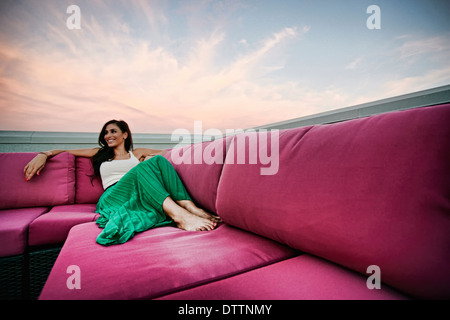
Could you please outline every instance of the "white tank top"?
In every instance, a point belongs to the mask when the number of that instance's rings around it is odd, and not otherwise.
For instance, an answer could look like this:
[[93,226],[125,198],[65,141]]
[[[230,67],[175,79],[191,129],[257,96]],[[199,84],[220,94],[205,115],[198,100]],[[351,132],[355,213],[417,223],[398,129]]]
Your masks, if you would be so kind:
[[105,190],[110,186],[118,182],[127,172],[140,163],[138,159],[134,156],[133,152],[130,151],[130,158],[122,160],[116,160],[106,161],[101,164],[100,169],[100,173],[104,190]]

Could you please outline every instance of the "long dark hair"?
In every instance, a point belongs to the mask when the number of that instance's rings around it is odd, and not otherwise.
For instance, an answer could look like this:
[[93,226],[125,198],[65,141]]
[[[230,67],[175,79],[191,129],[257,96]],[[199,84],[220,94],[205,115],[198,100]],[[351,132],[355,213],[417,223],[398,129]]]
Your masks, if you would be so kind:
[[94,168],[94,172],[96,176],[100,176],[100,166],[103,162],[112,160],[114,156],[114,149],[109,147],[104,137],[106,133],[106,127],[111,124],[116,124],[123,133],[128,133],[128,137],[125,141],[125,148],[127,152],[133,149],[133,144],[132,135],[128,125],[125,121],[121,120],[111,120],[105,123],[99,135],[98,142],[101,148],[98,152],[92,159],[93,166]]

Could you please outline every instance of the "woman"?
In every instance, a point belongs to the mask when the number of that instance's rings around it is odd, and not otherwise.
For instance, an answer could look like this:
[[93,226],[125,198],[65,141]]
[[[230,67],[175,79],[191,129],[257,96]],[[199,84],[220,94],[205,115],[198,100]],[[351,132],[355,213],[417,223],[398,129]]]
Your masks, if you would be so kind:
[[141,232],[151,228],[163,226],[174,225],[181,229],[189,231],[209,231],[215,228],[220,219],[197,207],[191,199],[172,165],[162,155],[166,151],[141,148],[133,149],[132,135],[126,121],[111,120],[104,125],[99,136],[99,148],[71,150],[55,150],[42,152],[30,161],[24,169],[25,179],[30,180],[35,174],[39,175],[49,158],[63,152],[68,152],[76,156],[92,158],[95,174],[100,175],[105,190],[97,204],[96,212],[101,215],[96,222],[99,226],[104,229],[97,239],[98,243],[105,245],[123,243],[133,237],[136,232]]

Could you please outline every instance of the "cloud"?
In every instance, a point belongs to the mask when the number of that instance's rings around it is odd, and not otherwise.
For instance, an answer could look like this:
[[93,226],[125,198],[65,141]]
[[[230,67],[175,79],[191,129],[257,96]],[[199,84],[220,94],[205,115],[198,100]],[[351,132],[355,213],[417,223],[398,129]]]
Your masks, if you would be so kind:
[[[441,67],[448,61],[450,49],[444,36],[419,38],[412,36],[398,37],[393,41],[397,46],[384,51],[383,61],[368,52],[358,52],[334,68],[330,63],[340,55],[322,56],[329,48],[324,45],[323,38],[318,40],[310,34],[315,26],[274,24],[276,28],[267,27],[257,33],[234,34],[243,18],[239,10],[250,4],[238,1],[186,1],[175,5],[166,1],[125,0],[107,1],[79,1],[82,17],[82,30],[70,30],[66,28],[66,8],[72,1],[34,1],[3,1],[0,14],[0,130],[97,131],[104,122],[113,118],[123,119],[129,122],[134,132],[169,133],[178,128],[191,128],[195,120],[202,120],[204,128],[232,129],[253,127],[350,105],[366,97],[375,100],[382,95],[402,94],[449,81],[450,70]],[[343,66],[354,73],[353,79],[338,77]],[[418,61],[423,69],[411,68]],[[4,3],[13,4],[13,8],[6,8]],[[362,90],[355,90],[355,81],[359,85]],[[374,83],[372,76],[380,77]]]
[[362,57],[358,57],[354,59],[348,64],[343,68],[346,70],[352,70],[356,69],[359,64],[360,64],[363,59]]
[[407,92],[424,90],[449,84],[450,82],[450,67],[445,67],[438,69],[434,69],[420,75],[407,77],[398,77],[398,79],[392,80],[385,83],[383,87],[384,87],[385,93],[389,96],[395,96],[407,93]]
[[397,44],[392,51],[387,53],[387,59],[382,62],[385,66],[386,80],[381,87],[384,96],[394,96],[449,84],[450,82],[450,67],[448,67],[448,61],[450,61],[450,52],[449,33],[445,33],[438,36],[420,36],[404,35],[396,37]]
[[449,35],[442,36],[428,37],[426,38],[422,37],[418,39],[412,39],[412,40],[408,37],[398,38],[401,39],[406,39],[406,41],[397,49],[400,59],[411,59],[415,57],[431,53],[449,52],[450,48]]
[[[47,123],[46,130],[65,130],[94,131],[104,122],[112,118],[122,118],[138,126],[133,131],[170,132],[176,128],[190,126],[194,120],[202,120],[213,126],[225,129],[223,119],[235,111],[234,120],[226,122],[227,126],[248,127],[250,116],[257,118],[260,108],[269,109],[270,102],[262,101],[260,97],[282,101],[283,86],[266,85],[259,83],[255,75],[262,76],[284,67],[277,62],[276,68],[269,54],[282,43],[305,33],[310,29],[285,28],[266,37],[259,45],[246,54],[233,57],[224,63],[218,65],[217,61],[227,36],[225,31],[218,28],[211,31],[208,35],[190,39],[189,45],[183,44],[186,53],[180,55],[164,42],[159,44],[145,37],[132,36],[135,32],[129,22],[116,15],[109,14],[97,15],[82,8],[82,29],[74,31],[65,28],[64,20],[54,7],[50,6],[44,32],[30,35],[15,43],[8,39],[0,38],[1,74],[0,108],[4,116],[0,122],[2,129],[28,130],[39,128],[41,123]],[[134,11],[142,11],[143,23],[155,30],[163,30],[168,18],[160,12],[151,10],[147,1],[132,2]],[[104,2],[96,3],[101,10],[108,10]],[[19,21],[10,21],[10,27],[18,26]],[[31,26],[34,21],[29,17]]]

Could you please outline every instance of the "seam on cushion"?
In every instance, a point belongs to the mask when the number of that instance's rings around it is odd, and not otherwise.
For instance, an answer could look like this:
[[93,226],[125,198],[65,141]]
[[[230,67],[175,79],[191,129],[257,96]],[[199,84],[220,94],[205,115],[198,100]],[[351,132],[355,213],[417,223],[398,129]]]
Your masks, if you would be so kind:
[[[66,177],[67,199],[67,204],[74,204],[75,200],[75,186],[76,178],[75,176],[73,180],[74,186],[73,184],[72,188],[69,186],[71,185],[70,180],[70,176],[71,166],[74,170],[74,174],[76,174],[75,163],[75,156],[71,157],[71,153],[66,152],[67,156],[67,173]],[[73,198],[71,199],[70,189],[72,189],[73,189]],[[73,160],[72,163],[72,167],[70,163],[70,162],[72,162],[69,160]]]
[[[67,166],[66,175],[66,188],[67,200],[67,204],[71,203],[70,202],[70,195],[69,191],[70,193],[69,186],[69,169],[70,171],[69,164],[69,159],[67,159],[66,166]],[[68,154],[66,157],[68,158]]]
[[78,193],[79,182],[78,175],[79,169],[81,174],[80,166],[81,168],[81,161],[79,158],[81,157],[75,157],[74,162],[74,174],[75,178],[74,187],[74,204],[78,204],[79,203],[78,200],[79,198]]
[[313,125],[315,126],[310,126],[296,142],[295,141],[294,147],[299,144],[310,131],[314,128],[318,126],[321,126],[319,125]]
[[[224,162],[220,171],[219,179],[216,191],[215,208],[217,214],[218,212],[218,198],[219,190],[223,177],[223,172],[224,168],[226,165],[226,158],[228,154],[230,147],[231,144],[233,140],[236,136],[232,136],[229,140],[229,143],[226,144],[226,151],[225,153],[223,162]],[[307,128],[303,134],[295,143],[295,145],[299,143],[314,127],[319,126],[317,125],[313,125],[308,128],[308,126],[307,126],[303,128]],[[282,129],[280,131],[279,139],[285,133],[294,130],[301,128],[302,127],[300,127],[296,128]]]
[[[304,252],[297,250],[297,252],[291,256],[284,257],[270,260],[266,262],[262,262],[252,267],[249,267],[239,271],[235,272],[231,272],[215,277],[210,278],[175,288],[164,291],[166,292],[161,293],[156,296],[149,296],[143,299],[156,299],[179,292],[185,291],[191,289],[205,285],[215,282],[230,278],[268,266],[303,255]],[[277,241],[271,240],[275,242]]]
[[[38,218],[45,214],[49,213],[53,206],[47,206],[41,208],[45,208],[44,212],[30,222],[26,227],[25,240],[26,241],[25,252],[23,253],[27,254],[30,246],[32,246],[29,244],[30,234],[30,227],[33,222]],[[37,208],[39,208],[38,206]]]
[[69,179],[70,173],[70,163],[69,165],[70,158],[68,152],[67,154],[67,172],[66,180],[67,196],[68,200],[67,203],[70,204],[70,183]]
[[77,162],[78,157],[75,157],[74,162],[74,173],[75,177],[74,188],[74,204],[77,204],[78,202],[78,189],[77,191],[78,183],[78,164],[77,166],[78,160]]
[[214,206],[215,212],[217,215],[217,203],[219,187],[222,177],[223,169],[225,165],[225,161],[230,147],[231,143],[234,138],[235,137],[224,137],[223,140],[225,143],[225,153],[224,153],[222,161],[223,161],[222,165],[220,169],[218,181],[217,186],[215,192],[215,197]]

